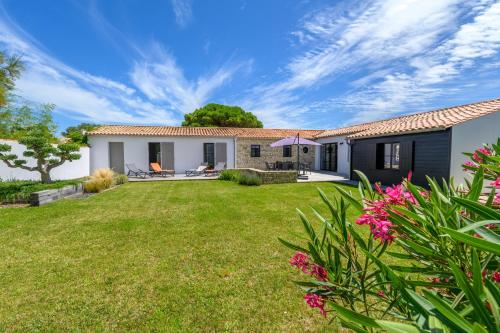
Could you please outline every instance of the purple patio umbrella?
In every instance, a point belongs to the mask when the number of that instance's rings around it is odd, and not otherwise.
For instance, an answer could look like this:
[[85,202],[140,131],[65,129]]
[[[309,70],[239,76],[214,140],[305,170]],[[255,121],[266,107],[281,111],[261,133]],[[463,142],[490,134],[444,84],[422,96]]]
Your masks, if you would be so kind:
[[294,136],[288,137],[277,141],[271,144],[270,143],[270,147],[279,147],[289,145],[297,145],[297,171],[299,174],[300,158],[300,144],[305,145],[309,145],[318,146],[322,145],[318,143],[304,138],[300,138],[300,136],[298,132],[296,136]]

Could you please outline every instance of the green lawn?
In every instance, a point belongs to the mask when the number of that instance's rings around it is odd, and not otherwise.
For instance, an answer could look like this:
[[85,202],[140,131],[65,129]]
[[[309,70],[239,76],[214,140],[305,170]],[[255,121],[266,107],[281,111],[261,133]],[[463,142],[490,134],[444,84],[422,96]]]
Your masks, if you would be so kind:
[[33,330],[52,331],[88,330],[193,332],[252,331],[323,331],[328,323],[315,310],[309,309],[302,299],[303,294],[291,281],[300,277],[289,265],[288,258],[292,253],[277,241],[277,237],[293,238],[290,234],[302,231],[294,208],[303,209],[312,218],[309,207],[313,206],[325,211],[316,190],[318,186],[334,196],[333,186],[327,183],[291,184],[248,187],[221,181],[188,181],[180,182],[131,183],[86,199],[63,200],[43,207],[0,209],[0,330],[17,331]]

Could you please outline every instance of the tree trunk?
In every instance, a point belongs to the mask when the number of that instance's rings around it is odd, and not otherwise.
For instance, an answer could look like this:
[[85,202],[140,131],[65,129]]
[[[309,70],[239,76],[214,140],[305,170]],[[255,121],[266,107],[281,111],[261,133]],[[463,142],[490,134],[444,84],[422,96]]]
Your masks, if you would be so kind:
[[50,171],[48,171],[42,170],[44,171],[39,170],[41,175],[41,179],[42,183],[49,183],[51,182]]

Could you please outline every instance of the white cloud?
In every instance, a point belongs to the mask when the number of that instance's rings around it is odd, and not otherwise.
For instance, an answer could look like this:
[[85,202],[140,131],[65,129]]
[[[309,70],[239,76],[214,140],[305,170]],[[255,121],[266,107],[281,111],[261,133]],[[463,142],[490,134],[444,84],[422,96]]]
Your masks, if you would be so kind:
[[[52,103],[56,105],[56,112],[62,112],[68,117],[76,119],[100,123],[133,123],[178,125],[184,112],[190,112],[207,102],[219,87],[230,81],[235,72],[251,68],[251,62],[230,63],[215,70],[211,75],[201,76],[194,81],[188,81],[172,56],[166,52],[157,44],[153,44],[151,55],[147,57],[143,48],[131,71],[132,86],[103,77],[90,74],[68,66],[50,55],[36,41],[13,22],[0,5],[0,44],[13,54],[20,54],[26,69],[16,84],[17,94],[35,102],[44,103]],[[110,26],[100,15],[95,7],[92,16],[100,16],[99,22],[108,30]],[[130,42],[126,41],[127,46],[137,50]]]
[[186,26],[192,19],[192,5],[191,0],[171,0],[171,4],[173,9],[177,24],[182,28]]
[[174,58],[157,44],[153,48],[152,57],[147,59],[143,59],[135,64],[131,73],[131,80],[138,88],[143,93],[151,100],[156,101],[164,102],[175,107],[183,113],[190,112],[206,103],[217,89],[231,80],[232,76],[238,71],[243,70],[250,70],[252,62],[248,61],[237,63],[231,63],[223,66],[210,75],[200,77],[195,81],[187,81],[182,70],[177,64]]
[[[474,60],[494,57],[499,48],[500,30],[500,2],[490,0],[465,1],[458,0],[374,0],[359,2],[343,2],[332,7],[322,8],[307,15],[301,20],[300,28],[292,33],[299,43],[298,48],[303,52],[288,62],[284,77],[280,80],[254,88],[255,98],[262,96],[271,96],[276,105],[267,112],[279,114],[288,108],[311,114],[318,107],[324,110],[348,112],[351,117],[347,122],[367,121],[417,108],[426,107],[430,101],[444,94],[453,94],[458,88],[452,88],[447,84],[466,70],[479,70],[480,65]],[[337,97],[328,97],[308,105],[299,101],[298,95],[307,100],[307,93],[329,84],[334,88],[336,79],[344,84],[350,81],[352,89]],[[281,114],[283,118],[293,121],[289,116]],[[297,122],[302,118],[299,112]]]

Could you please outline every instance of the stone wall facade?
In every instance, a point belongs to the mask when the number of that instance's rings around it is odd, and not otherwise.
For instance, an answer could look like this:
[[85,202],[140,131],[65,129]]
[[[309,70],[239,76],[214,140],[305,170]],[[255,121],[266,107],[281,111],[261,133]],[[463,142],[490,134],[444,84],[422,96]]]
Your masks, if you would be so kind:
[[297,183],[297,172],[293,170],[289,171],[265,171],[257,169],[251,168],[243,168],[241,169],[236,169],[243,173],[247,173],[253,175],[255,175],[260,178],[263,184],[271,184],[292,183]]
[[[283,157],[283,147],[279,147],[273,148],[269,145],[278,139],[243,138],[238,138],[236,141],[236,168],[253,168],[262,170],[266,170],[265,162],[273,163],[278,161],[287,162],[297,162],[297,145],[292,146],[292,157]],[[316,146],[300,145],[300,163],[309,163],[312,169],[314,167]],[[251,157],[251,145],[260,145],[260,157]],[[308,147],[308,153],[303,153],[303,147]]]

